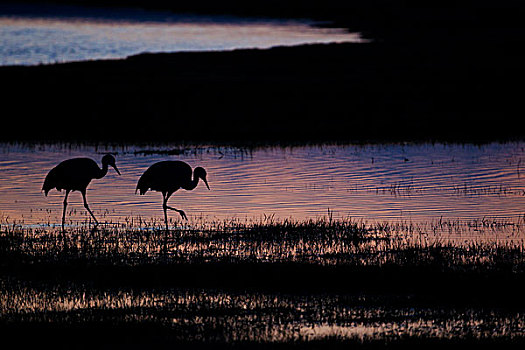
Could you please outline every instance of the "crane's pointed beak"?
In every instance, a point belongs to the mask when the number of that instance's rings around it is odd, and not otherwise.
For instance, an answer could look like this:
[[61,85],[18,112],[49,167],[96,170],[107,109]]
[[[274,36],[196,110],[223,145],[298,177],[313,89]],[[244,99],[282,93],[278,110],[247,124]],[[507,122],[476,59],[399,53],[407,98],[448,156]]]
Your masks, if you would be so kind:
[[112,166],[118,174],[120,177],[121,174],[116,165],[112,165]]
[[203,180],[209,191],[210,190],[211,190],[206,179],[204,177]]

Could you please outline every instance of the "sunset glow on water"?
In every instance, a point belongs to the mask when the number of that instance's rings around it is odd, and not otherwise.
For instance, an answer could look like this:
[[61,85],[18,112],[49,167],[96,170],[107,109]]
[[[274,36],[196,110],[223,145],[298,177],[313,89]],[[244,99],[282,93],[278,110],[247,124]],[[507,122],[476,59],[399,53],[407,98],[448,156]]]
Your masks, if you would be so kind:
[[4,9],[0,8],[0,65],[30,65],[100,59],[117,59],[146,52],[215,51],[254,48],[265,48],[313,43],[346,42],[360,42],[364,40],[356,33],[349,33],[342,29],[332,29],[315,27],[313,21],[254,19],[246,19],[229,16],[216,17],[191,15],[177,15],[164,12],[150,12],[135,10],[129,10],[109,13],[103,10],[68,7],[55,7],[42,12],[15,11],[8,7]]
[[[255,293],[240,294],[201,290],[173,290],[168,293],[160,293],[156,291],[122,291],[118,293],[110,290],[88,292],[58,288],[46,291],[23,287],[17,290],[10,290],[0,295],[0,310],[5,314],[15,314],[21,310],[27,315],[37,314],[40,319],[57,321],[53,316],[66,314],[74,320],[81,320],[82,310],[86,315],[92,309],[125,314],[129,323],[136,321],[149,321],[173,329],[205,324],[211,329],[220,328],[223,333],[219,335],[232,342],[246,341],[259,342],[283,342],[303,340],[320,340],[330,337],[365,340],[414,336],[424,336],[445,339],[452,337],[460,337],[467,332],[478,338],[523,336],[525,319],[522,313],[506,313],[500,310],[487,312],[475,309],[436,309],[420,307],[402,307],[373,305],[373,300],[318,295],[293,297],[287,295]],[[186,330],[176,336],[196,341],[207,341],[206,332],[190,332]],[[158,314],[139,313],[145,309],[158,310]],[[210,314],[204,318],[198,315],[198,311],[204,309]],[[359,303],[366,300],[369,304],[365,308]],[[186,310],[196,310],[194,314]],[[213,314],[221,311],[226,314]],[[274,310],[281,310],[278,315]]]
[[[164,160],[183,160],[193,167],[202,166],[207,170],[211,192],[202,183],[193,191],[178,190],[170,199],[169,205],[185,211],[191,222],[231,219],[252,220],[263,218],[306,220],[327,216],[328,211],[336,218],[349,218],[374,222],[403,222],[426,223],[446,220],[463,222],[489,220],[516,222],[523,220],[525,201],[525,189],[522,165],[524,152],[522,143],[482,145],[406,144],[355,146],[309,146],[290,148],[266,148],[247,150],[207,146],[186,148],[174,145],[150,147],[128,146],[111,147],[42,145],[32,146],[1,144],[0,151],[0,212],[3,221],[19,222],[25,225],[60,224],[64,192],[51,191],[47,198],[41,191],[43,180],[50,169],[65,159],[76,157],[90,157],[99,163],[103,153],[113,152],[122,177],[111,168],[105,178],[93,180],[88,188],[87,197],[92,210],[102,223],[121,223],[131,218],[162,219],[162,198],[160,193],[151,191],[142,196],[134,193],[139,176],[153,163]],[[76,191],[69,196],[68,219],[72,226],[89,219],[89,215],[83,207],[81,195]],[[179,220],[178,213],[170,212],[171,219]]]

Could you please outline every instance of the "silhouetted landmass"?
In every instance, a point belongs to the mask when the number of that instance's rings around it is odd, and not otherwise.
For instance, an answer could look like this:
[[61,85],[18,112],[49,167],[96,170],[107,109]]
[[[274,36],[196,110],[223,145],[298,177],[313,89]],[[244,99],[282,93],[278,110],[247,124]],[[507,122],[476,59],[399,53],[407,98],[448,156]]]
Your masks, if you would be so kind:
[[521,19],[525,6],[516,1],[491,2],[487,1],[397,1],[376,0],[351,2],[334,0],[326,2],[307,1],[263,2],[168,2],[114,1],[116,5],[130,4],[150,8],[242,14],[321,17],[364,33],[374,42],[363,44],[315,45],[265,50],[241,50],[230,52],[143,54],[124,60],[76,63],[36,67],[5,67],[0,69],[3,85],[10,88],[2,97],[2,105],[9,118],[9,132],[1,133],[4,140],[43,140],[187,141],[208,142],[302,142],[333,141],[350,142],[415,140],[480,141],[523,139],[522,117],[523,45],[524,31]]
[[124,60],[87,62],[35,67],[0,67],[3,84],[9,87],[2,99],[3,109],[8,112],[9,132],[1,133],[3,139],[24,139],[184,141],[274,141],[285,140],[316,141],[421,140],[430,139],[453,140],[491,140],[523,137],[520,81],[524,78],[521,66],[523,58],[515,45],[465,45],[448,50],[442,47],[426,51],[411,51],[396,45],[371,43],[367,44],[317,45],[265,50],[243,50],[228,52],[159,54],[144,54]]

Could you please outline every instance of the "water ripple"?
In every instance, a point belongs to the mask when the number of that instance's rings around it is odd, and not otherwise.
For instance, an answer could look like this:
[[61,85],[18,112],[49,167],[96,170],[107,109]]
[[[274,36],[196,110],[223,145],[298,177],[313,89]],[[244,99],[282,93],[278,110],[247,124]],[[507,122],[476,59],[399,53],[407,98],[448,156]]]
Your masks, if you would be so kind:
[[[211,192],[201,185],[192,191],[177,191],[170,200],[170,205],[184,210],[192,217],[228,218],[232,216],[254,218],[270,215],[280,218],[303,219],[324,216],[329,208],[338,217],[352,217],[375,221],[396,220],[428,221],[438,218],[479,219],[485,217],[520,217],[525,206],[525,189],[523,177],[519,170],[525,144],[510,143],[479,146],[429,144],[407,145],[333,146],[314,146],[290,148],[265,148],[254,150],[247,158],[234,151],[206,152],[186,152],[170,155],[161,152],[137,155],[138,146],[127,145],[125,151],[119,147],[103,149],[90,146],[66,147],[46,146],[32,147],[21,145],[0,144],[0,214],[27,224],[60,220],[63,194],[52,190],[46,198],[41,191],[42,182],[49,170],[64,159],[81,156],[91,157],[99,163],[103,152],[115,152],[122,177],[110,170],[105,178],[92,181],[88,191],[88,199],[96,216],[104,213],[105,219],[117,222],[131,216],[158,218],[162,216],[161,194],[149,191],[144,197],[135,194],[136,181],[149,165],[161,160],[184,160],[192,166],[203,166],[208,170]],[[73,220],[84,220],[81,195],[74,193],[69,197]]]

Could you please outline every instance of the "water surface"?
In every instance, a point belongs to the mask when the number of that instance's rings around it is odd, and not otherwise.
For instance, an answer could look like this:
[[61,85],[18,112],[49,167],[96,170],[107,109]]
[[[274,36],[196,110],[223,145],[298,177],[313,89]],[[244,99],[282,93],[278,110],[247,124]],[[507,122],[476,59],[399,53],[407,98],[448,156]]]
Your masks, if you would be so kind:
[[205,16],[125,9],[114,10],[59,6],[49,7],[30,7],[0,6],[0,65],[33,65],[45,63],[124,58],[128,56],[145,52],[168,52],[191,51],[228,50],[246,48],[264,48],[312,43],[347,42],[362,42],[358,33],[349,33],[342,29],[332,29],[316,27],[316,22],[305,20],[250,19],[228,16]]
[[[328,209],[335,218],[348,218],[377,222],[402,222],[425,223],[449,220],[462,222],[490,220],[517,222],[523,220],[525,204],[525,164],[523,160],[525,143],[493,144],[488,145],[402,144],[355,146],[309,146],[289,148],[263,148],[251,150],[206,146],[184,148],[176,145],[99,147],[87,145],[42,145],[0,144],[0,215],[3,221],[19,221],[26,225],[60,224],[63,194],[52,189],[47,198],[40,190],[47,172],[61,161],[73,157],[92,157],[99,164],[104,152],[114,152],[122,176],[118,176],[111,167],[106,177],[91,182],[87,195],[92,210],[101,222],[121,222],[132,217],[162,219],[161,193],[149,191],[144,197],[134,193],[136,184],[141,174],[153,163],[164,160],[184,160],[193,167],[201,166],[207,169],[211,192],[202,183],[193,191],[180,190],[171,197],[170,205],[185,211],[191,220],[254,219],[271,216],[277,219],[293,218],[299,220],[328,216]],[[81,196],[77,191],[69,196],[68,210],[71,225],[86,220],[90,217],[83,208]],[[178,220],[178,213],[172,212],[169,216]]]
[[203,343],[273,342],[277,343],[304,342],[319,340],[343,341],[348,340],[369,341],[375,339],[398,341],[409,337],[440,340],[449,339],[460,341],[468,339],[518,339],[525,335],[523,325],[525,321],[524,313],[493,308],[435,307],[412,305],[409,298],[381,297],[318,295],[297,295],[254,293],[232,293],[209,290],[170,290],[164,291],[100,290],[53,287],[46,290],[24,286],[17,288],[6,288],[0,296],[0,320],[7,323],[38,322],[58,324],[106,323],[108,327],[136,327],[140,322],[155,326],[172,335],[173,340]]

